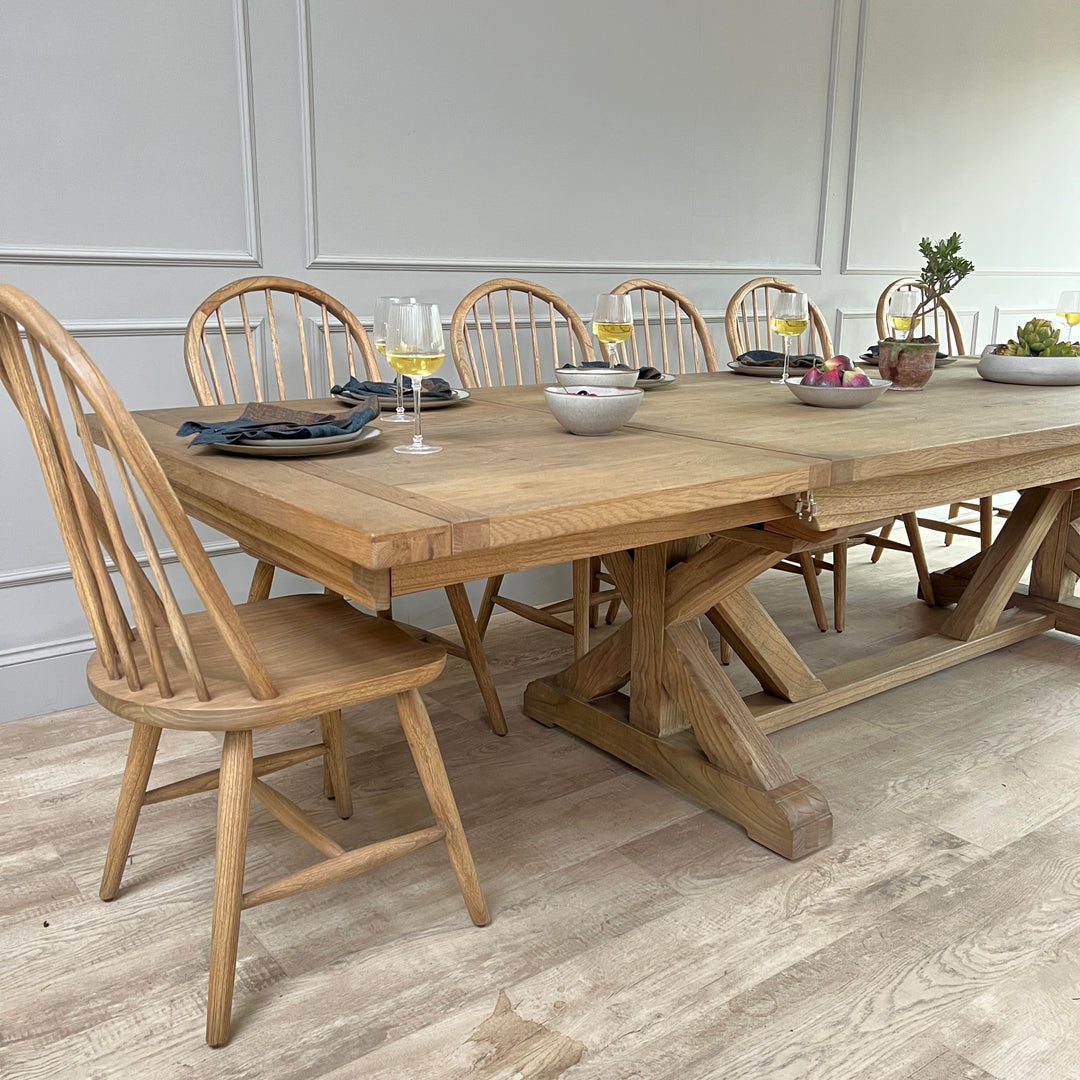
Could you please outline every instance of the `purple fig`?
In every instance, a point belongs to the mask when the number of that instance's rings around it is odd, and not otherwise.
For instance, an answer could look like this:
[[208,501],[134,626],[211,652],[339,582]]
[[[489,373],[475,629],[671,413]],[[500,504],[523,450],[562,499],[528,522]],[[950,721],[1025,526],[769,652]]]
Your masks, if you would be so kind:
[[815,366],[810,368],[806,373],[801,380],[801,385],[814,386],[820,385],[823,375],[822,371]]
[[842,384],[842,373],[840,369],[835,368],[825,370],[822,374],[819,385],[829,387],[840,387]]
[[843,387],[860,387],[864,388],[872,385],[868,377],[862,372],[857,370],[843,371],[842,382]]
[[851,370],[855,368],[855,363],[847,356],[842,354],[838,354],[825,361],[824,367],[828,370]]

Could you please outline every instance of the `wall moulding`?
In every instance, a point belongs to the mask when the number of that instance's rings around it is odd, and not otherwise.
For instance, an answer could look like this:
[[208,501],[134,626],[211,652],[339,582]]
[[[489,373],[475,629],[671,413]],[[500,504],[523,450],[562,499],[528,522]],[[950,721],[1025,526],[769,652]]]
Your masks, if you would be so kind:
[[248,0],[233,0],[235,54],[238,77],[246,243],[246,249],[241,251],[122,247],[62,247],[47,245],[0,245],[0,263],[67,265],[235,266],[262,267],[262,248],[255,147],[254,98],[251,71]]
[[410,257],[358,252],[326,252],[320,233],[316,112],[312,34],[311,0],[297,0],[301,75],[300,80],[305,203],[306,263],[307,269],[479,273],[504,275],[605,273],[640,276],[745,274],[749,277],[763,275],[821,275],[829,184],[831,147],[837,91],[837,74],[843,0],[834,0],[829,43],[829,71],[824,106],[824,129],[817,220],[814,227],[814,259],[809,262],[726,262],[722,261],[536,260],[513,255],[470,258]]

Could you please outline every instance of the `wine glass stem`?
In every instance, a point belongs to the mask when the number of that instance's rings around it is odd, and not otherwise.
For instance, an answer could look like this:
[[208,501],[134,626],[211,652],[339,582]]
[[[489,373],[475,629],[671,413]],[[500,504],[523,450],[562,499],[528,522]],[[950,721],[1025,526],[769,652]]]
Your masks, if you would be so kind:
[[404,405],[403,376],[399,371],[396,378],[396,406],[395,413],[399,419],[403,417],[405,412]]
[[788,376],[789,362],[791,346],[791,340],[790,336],[784,336],[784,359],[782,375],[782,382],[786,382]]
[[413,439],[413,446],[421,446],[423,443],[423,439],[421,418],[420,387],[420,378],[415,376],[412,378],[412,386],[414,398],[414,415],[415,425]]
[[614,368],[618,362],[617,347],[615,343],[607,343],[606,347],[608,356],[608,366]]

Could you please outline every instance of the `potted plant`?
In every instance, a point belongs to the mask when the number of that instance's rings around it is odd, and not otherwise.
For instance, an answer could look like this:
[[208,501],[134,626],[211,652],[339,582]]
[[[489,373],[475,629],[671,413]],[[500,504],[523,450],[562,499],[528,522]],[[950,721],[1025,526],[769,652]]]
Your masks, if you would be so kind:
[[921,390],[933,372],[939,344],[932,336],[913,337],[925,313],[932,311],[941,299],[974,270],[974,264],[960,255],[961,237],[955,233],[933,245],[926,236],[920,241],[919,250],[926,262],[918,278],[922,284],[921,295],[911,311],[898,318],[893,318],[893,326],[907,324],[902,337],[893,336],[879,342],[879,369],[883,377],[892,381],[895,390]]
[[1016,337],[1005,344],[988,345],[984,350],[978,366],[978,374],[990,381],[1044,385],[1080,385],[1080,343],[1060,340],[1060,332],[1048,319],[1034,318],[1018,328]]

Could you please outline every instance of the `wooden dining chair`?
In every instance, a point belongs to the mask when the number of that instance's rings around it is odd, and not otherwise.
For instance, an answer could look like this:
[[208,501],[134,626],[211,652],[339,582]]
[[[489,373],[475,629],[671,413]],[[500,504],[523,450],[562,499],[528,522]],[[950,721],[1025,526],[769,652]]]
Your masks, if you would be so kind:
[[[996,507],[992,497],[985,496],[975,500],[966,500],[950,504],[946,520],[921,516],[917,518],[919,526],[944,533],[946,547],[951,544],[955,536],[960,535],[979,539],[981,550],[986,550],[993,542],[993,521],[995,517],[1008,517],[1008,508]],[[958,317],[946,298],[942,297],[923,315],[924,332],[934,336],[948,356],[966,356],[965,344]],[[887,337],[891,332],[887,319],[888,302],[898,292],[915,292],[925,296],[926,288],[919,279],[907,277],[891,282],[880,295],[876,310],[876,326],[879,339]],[[883,549],[874,552],[873,561],[878,561]]]
[[[835,629],[842,631],[846,625],[847,556],[849,547],[866,543],[874,545],[874,556],[886,548],[909,551],[915,564],[924,598],[933,604],[932,584],[914,513],[901,517],[908,537],[906,545],[888,535],[894,519],[865,523],[844,530],[844,535],[818,549],[802,550],[777,564],[774,568],[802,575],[818,628],[826,631],[828,623],[816,575],[823,570],[833,573],[833,617]],[[725,330],[732,361],[749,349],[774,349],[774,335],[769,321],[776,294],[799,291],[794,284],[775,277],[759,277],[746,282],[735,291],[726,307]],[[814,353],[828,359],[834,355],[831,336],[825,319],[817,305],[808,297],[809,324],[806,333],[798,338],[794,350],[797,354]]]
[[[212,1047],[228,1041],[241,910],[346,879],[436,841],[443,840],[469,914],[478,926],[490,919],[440,753],[419,689],[440,675],[446,660],[442,648],[418,641],[390,621],[362,614],[339,597],[313,594],[284,596],[233,606],[156,458],[115,392],[76,342],[50,314],[25,293],[6,285],[0,287],[0,379],[22,416],[37,454],[96,650],[86,668],[90,691],[101,705],[132,724],[131,740],[100,889],[103,901],[116,898],[141,807],[215,789],[219,791],[206,1038]],[[321,756],[329,762],[339,817],[351,815],[351,801],[341,727],[341,709],[391,695],[436,823],[348,850],[262,777],[291,765]],[[282,823],[326,856],[306,868],[244,891],[245,852],[251,794]],[[223,733],[221,768],[147,790],[162,729]],[[321,742],[253,758],[253,731],[315,716],[321,721]],[[172,584],[177,568],[184,572],[203,609],[183,614]],[[179,565],[166,572],[154,541],[158,530],[175,552]],[[113,570],[123,586],[123,598],[114,585]],[[150,574],[140,569],[140,548]]]
[[[381,380],[376,352],[362,324],[344,304],[308,283],[286,278],[265,276],[237,280],[215,291],[198,306],[188,322],[183,355],[198,404],[328,397],[330,387],[356,375],[362,380]],[[416,632],[470,663],[493,731],[499,735],[507,732],[505,717],[464,586],[460,583],[444,588],[462,640],[461,645],[423,629]],[[256,551],[247,551],[257,560],[248,599],[265,599],[270,595],[276,563]],[[344,340],[335,351],[334,338],[339,332]]]
[[[729,301],[725,315],[725,332],[732,360],[748,350],[766,349],[780,351],[783,347],[782,340],[775,335],[770,322],[773,302],[777,294],[801,291],[793,284],[775,277],[759,277],[747,281],[736,290]],[[793,349],[795,354],[815,353],[828,360],[833,354],[832,341],[826,321],[817,305],[808,297],[809,324],[806,332],[797,339]]]
[[[577,365],[594,359],[589,333],[582,319],[562,297],[541,285],[519,278],[496,278],[477,286],[458,303],[451,321],[450,344],[455,367],[464,387],[492,387],[554,382],[554,369],[565,364]],[[504,575],[489,578],[475,618],[480,635],[485,634],[495,607],[501,607],[531,621],[573,635],[575,657],[583,656],[589,647],[589,628],[598,621],[599,606],[614,599],[614,592],[599,587],[599,558],[575,560],[572,565],[573,597],[539,606],[520,601],[501,592]]]
[[669,285],[646,278],[635,278],[620,283],[610,292],[631,295],[634,309],[634,331],[629,341],[620,344],[622,362],[634,367],[654,367],[665,373],[680,374],[719,370],[715,347],[705,319],[689,299]]

